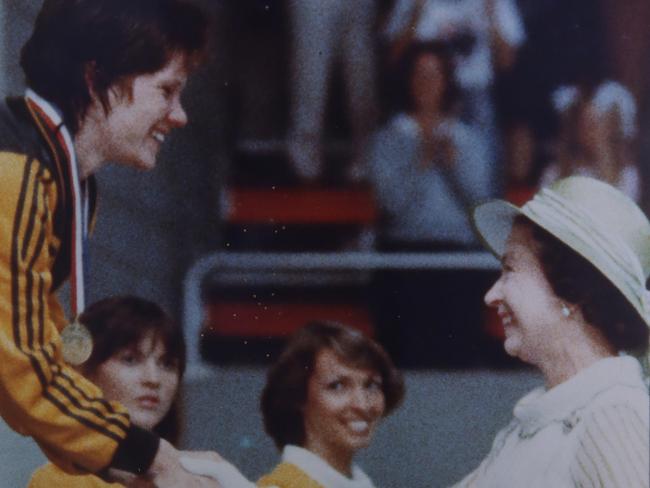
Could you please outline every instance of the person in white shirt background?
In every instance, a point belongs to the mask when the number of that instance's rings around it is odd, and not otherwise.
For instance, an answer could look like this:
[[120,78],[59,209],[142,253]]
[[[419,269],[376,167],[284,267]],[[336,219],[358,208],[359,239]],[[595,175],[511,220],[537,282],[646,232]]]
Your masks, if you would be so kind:
[[462,246],[474,243],[475,239],[465,209],[473,204],[496,195],[496,175],[487,159],[487,144],[477,126],[462,122],[457,114],[458,89],[453,77],[453,66],[448,49],[442,42],[425,43],[414,43],[405,51],[401,64],[404,81],[402,110],[389,120],[373,137],[367,154],[368,166],[371,170],[371,179],[381,211],[385,214],[385,223],[379,230],[379,246],[401,250],[420,247],[430,250],[435,245]]
[[375,0],[293,0],[286,2],[290,20],[291,47],[290,92],[291,103],[287,141],[288,157],[296,174],[304,183],[316,183],[323,175],[325,156],[324,128],[330,80],[336,64],[340,62],[345,90],[347,113],[351,131],[349,164],[346,170],[346,176],[353,180],[364,179],[366,171],[361,161],[367,139],[375,125],[377,97],[376,93],[374,44]]
[[616,187],[636,202],[641,200],[641,182],[638,168],[633,159],[633,149],[638,131],[636,103],[634,97],[626,87],[616,81],[603,81],[593,91],[577,85],[562,86],[555,90],[552,97],[553,106],[560,119],[560,125],[556,150],[556,161],[547,166],[541,177],[540,186],[547,186],[559,178],[574,174],[594,177],[607,182]]
[[526,40],[524,23],[514,0],[397,0],[386,24],[384,34],[392,46],[390,57],[397,60],[410,42],[440,41],[448,43],[455,48],[455,76],[461,91],[462,116],[465,121],[482,129],[484,136],[491,144],[488,162],[492,164],[497,160],[500,147],[493,98],[491,91],[498,71],[510,68],[514,63],[517,51]]

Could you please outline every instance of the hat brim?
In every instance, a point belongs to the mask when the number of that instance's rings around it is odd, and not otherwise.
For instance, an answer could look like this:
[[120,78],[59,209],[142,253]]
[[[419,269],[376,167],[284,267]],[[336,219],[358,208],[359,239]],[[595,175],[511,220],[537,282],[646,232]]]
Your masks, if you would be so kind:
[[477,205],[472,212],[472,224],[476,232],[487,248],[500,260],[505,252],[506,243],[511,231],[515,218],[522,213],[520,209],[506,201],[502,200],[493,200]]
[[612,269],[612,263],[607,259],[602,259],[593,253],[593,247],[583,245],[573,239],[568,239],[566,235],[559,233],[545,222],[541,221],[520,208],[515,206],[504,200],[493,200],[477,205],[471,213],[473,227],[485,246],[501,261],[506,250],[506,244],[517,216],[524,215],[534,223],[547,231],[593,265],[608,280],[616,287],[634,308],[645,323],[650,327],[650,316],[645,311],[643,305],[643,298],[634,292],[616,269]]

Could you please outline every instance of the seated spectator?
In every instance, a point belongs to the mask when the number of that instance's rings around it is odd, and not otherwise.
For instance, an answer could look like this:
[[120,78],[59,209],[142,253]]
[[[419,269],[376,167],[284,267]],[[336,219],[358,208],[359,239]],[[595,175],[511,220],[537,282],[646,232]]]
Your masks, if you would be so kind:
[[[81,373],[101,388],[109,401],[118,401],[127,407],[133,423],[140,427],[154,431],[172,444],[177,443],[180,432],[178,397],[179,387],[185,367],[185,344],[181,328],[156,304],[136,297],[124,296],[105,299],[90,305],[80,317],[80,322],[87,327],[93,338],[93,352],[89,359],[79,368]],[[106,482],[94,474],[78,475],[69,474],[50,462],[33,473],[29,488],[65,487],[69,488],[123,486]],[[106,401],[102,408],[112,408]]]
[[632,95],[622,84],[611,81],[606,81],[599,85],[590,98],[588,90],[575,87],[562,87],[554,92],[553,103],[560,118],[560,130],[558,138],[557,157],[556,161],[547,167],[543,174],[540,182],[541,186],[547,186],[559,178],[571,175],[590,176],[607,182],[620,190],[636,202],[640,201],[641,189],[639,170],[633,159],[632,149],[637,132],[636,117],[636,104]]
[[412,44],[404,58],[406,110],[392,118],[373,138],[368,155],[368,162],[378,201],[384,215],[385,227],[379,230],[379,240],[391,248],[462,246],[475,242],[465,210],[478,201],[493,196],[495,187],[493,169],[485,159],[485,142],[473,128],[461,122],[454,112],[456,87],[452,77],[452,66],[448,50],[440,43]]

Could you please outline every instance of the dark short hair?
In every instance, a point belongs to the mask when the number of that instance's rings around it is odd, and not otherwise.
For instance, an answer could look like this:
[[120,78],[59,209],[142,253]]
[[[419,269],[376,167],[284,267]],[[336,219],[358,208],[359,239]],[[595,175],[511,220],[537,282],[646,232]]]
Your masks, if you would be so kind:
[[[89,359],[82,365],[84,374],[90,374],[121,350],[134,346],[150,331],[162,340],[168,360],[174,362],[178,368],[180,382],[184,373],[186,361],[186,350],[182,328],[156,303],[134,296],[116,296],[98,301],[87,307],[78,319],[89,329],[93,339],[93,350]],[[180,408],[177,396],[169,412],[153,430],[172,443],[177,442],[180,434]]]
[[515,220],[515,225],[524,225],[528,226],[537,245],[536,253],[545,276],[557,297],[580,308],[586,321],[602,333],[605,338],[616,350],[639,354],[648,351],[649,328],[636,310],[617,287],[590,262],[556,237],[524,216],[518,216]]
[[283,352],[268,372],[267,381],[261,397],[261,407],[265,429],[280,449],[288,444],[303,445],[305,440],[303,408],[307,400],[308,381],[313,373],[317,354],[324,349],[330,349],[344,362],[351,366],[372,369],[381,375],[385,406],[384,417],[393,411],[402,401],[404,394],[404,385],[402,377],[385,351],[375,342],[358,331],[334,322],[316,321],[307,324],[292,336]]
[[108,102],[108,91],[118,83],[127,82],[130,77],[155,72],[164,67],[176,53],[184,54],[188,63],[200,56],[206,43],[207,33],[207,19],[204,13],[196,6],[181,0],[45,0],[36,20],[34,30],[21,52],[21,63],[28,85],[40,95],[57,105],[63,113],[64,121],[73,133],[77,132],[79,123],[83,118],[91,100],[89,88],[86,81],[86,70],[93,68],[93,88],[107,113],[110,108]]

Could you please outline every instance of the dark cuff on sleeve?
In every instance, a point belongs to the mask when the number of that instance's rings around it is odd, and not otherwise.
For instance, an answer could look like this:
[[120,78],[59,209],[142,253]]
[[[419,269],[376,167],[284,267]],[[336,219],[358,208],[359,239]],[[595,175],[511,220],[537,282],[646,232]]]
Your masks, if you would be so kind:
[[137,474],[143,474],[148,471],[158,451],[160,439],[157,435],[149,431],[131,424],[126,436],[119,445],[109,467]]

